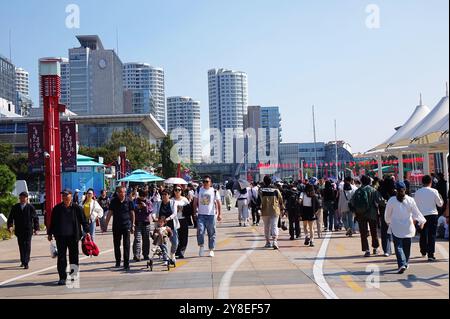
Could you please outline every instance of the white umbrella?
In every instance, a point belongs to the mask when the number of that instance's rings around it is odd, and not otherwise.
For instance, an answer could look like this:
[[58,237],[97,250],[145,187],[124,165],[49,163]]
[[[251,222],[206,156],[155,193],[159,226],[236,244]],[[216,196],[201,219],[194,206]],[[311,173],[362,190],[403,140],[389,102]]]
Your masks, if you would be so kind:
[[164,181],[165,184],[178,185],[186,185],[188,184],[184,179],[180,178],[172,177],[174,178],[170,178]]

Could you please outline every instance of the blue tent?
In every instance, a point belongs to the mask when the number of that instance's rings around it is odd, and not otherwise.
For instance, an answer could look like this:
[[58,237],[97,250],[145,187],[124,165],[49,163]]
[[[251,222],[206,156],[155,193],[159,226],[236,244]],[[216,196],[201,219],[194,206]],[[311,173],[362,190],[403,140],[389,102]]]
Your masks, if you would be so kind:
[[122,182],[134,182],[138,183],[157,182],[163,181],[165,180],[155,175],[149,173],[143,170],[135,170],[128,176],[117,181]]
[[78,189],[82,192],[86,192],[88,188],[93,188],[96,194],[100,194],[100,191],[105,188],[104,175],[104,165],[97,162],[93,158],[79,154],[77,154],[77,172],[64,172],[61,174],[62,184],[62,188],[68,188],[73,190]]

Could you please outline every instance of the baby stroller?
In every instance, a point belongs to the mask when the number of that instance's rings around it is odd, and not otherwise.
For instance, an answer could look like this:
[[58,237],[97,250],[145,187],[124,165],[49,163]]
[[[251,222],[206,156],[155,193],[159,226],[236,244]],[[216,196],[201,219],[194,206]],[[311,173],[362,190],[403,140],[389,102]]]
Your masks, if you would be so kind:
[[176,267],[176,261],[168,257],[167,251],[167,247],[168,237],[171,231],[168,227],[163,226],[155,228],[154,233],[153,231],[152,237],[154,241],[153,243],[155,246],[152,250],[152,256],[147,263],[147,269],[151,269],[149,270],[153,272],[153,268],[156,262],[160,263],[162,266],[167,267],[167,271],[170,271],[171,266]]

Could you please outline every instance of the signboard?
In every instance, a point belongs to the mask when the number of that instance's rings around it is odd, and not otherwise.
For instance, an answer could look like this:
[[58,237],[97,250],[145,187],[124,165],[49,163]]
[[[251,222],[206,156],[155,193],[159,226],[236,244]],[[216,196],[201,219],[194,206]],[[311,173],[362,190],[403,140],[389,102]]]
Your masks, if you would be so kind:
[[32,173],[40,173],[44,172],[44,150],[43,127],[43,123],[28,123],[28,153],[29,171]]
[[76,135],[76,123],[73,121],[64,121],[66,122],[61,122],[60,126],[61,136],[61,152],[62,168],[62,172],[77,172],[77,158]]

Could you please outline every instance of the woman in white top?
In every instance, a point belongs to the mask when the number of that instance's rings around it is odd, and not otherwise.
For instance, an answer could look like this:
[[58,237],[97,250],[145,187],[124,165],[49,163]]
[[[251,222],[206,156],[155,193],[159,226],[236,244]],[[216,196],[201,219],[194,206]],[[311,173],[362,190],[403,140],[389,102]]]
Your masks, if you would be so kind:
[[91,187],[87,192],[82,204],[83,210],[87,221],[89,225],[89,231],[92,241],[95,241],[96,222],[98,218],[102,218],[104,213],[103,209],[94,197],[94,191]]
[[406,185],[402,182],[397,182],[396,185],[397,191],[397,195],[389,200],[386,207],[385,216],[385,220],[389,227],[388,232],[392,234],[399,269],[397,273],[402,274],[409,266],[409,261],[412,238],[415,236],[416,230],[414,223],[416,220],[422,230],[426,220],[418,208],[414,199],[406,195]]
[[315,192],[313,185],[309,184],[305,188],[305,192],[300,195],[300,200],[301,211],[300,215],[303,222],[305,237],[305,246],[314,247],[314,230],[313,228],[314,222],[317,218],[316,214],[320,208],[320,204]]
[[181,186],[177,185],[174,187],[173,198],[176,204],[177,213],[177,217],[181,226],[178,230],[178,236],[179,240],[177,249],[175,254],[176,258],[183,259],[188,244],[189,230],[189,218],[191,218],[192,212],[192,207],[190,206],[190,202],[186,197],[182,196],[182,190]]

